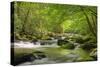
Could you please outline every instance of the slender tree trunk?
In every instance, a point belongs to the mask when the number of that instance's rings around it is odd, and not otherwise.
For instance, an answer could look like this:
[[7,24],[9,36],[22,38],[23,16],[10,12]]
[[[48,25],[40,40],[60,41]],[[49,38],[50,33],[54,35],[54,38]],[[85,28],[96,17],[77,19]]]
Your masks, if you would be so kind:
[[92,15],[93,27],[96,34],[97,31],[97,27],[96,18],[93,16]]
[[90,30],[95,37],[97,36],[95,31],[93,30],[95,30],[91,23],[91,22],[88,16],[82,7],[80,7],[87,20],[88,25]]
[[30,10],[28,9],[25,15],[24,22],[23,21],[22,29],[21,33],[25,34],[25,25],[26,25],[29,13]]

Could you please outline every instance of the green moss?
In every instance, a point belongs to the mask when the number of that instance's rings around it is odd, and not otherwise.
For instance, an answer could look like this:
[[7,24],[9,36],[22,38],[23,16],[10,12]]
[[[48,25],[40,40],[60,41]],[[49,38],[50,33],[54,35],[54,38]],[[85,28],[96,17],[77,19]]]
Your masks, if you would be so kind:
[[86,61],[93,60],[92,56],[91,58],[88,52],[80,48],[77,49],[73,51],[73,52],[79,55],[80,57],[76,60],[79,61]]

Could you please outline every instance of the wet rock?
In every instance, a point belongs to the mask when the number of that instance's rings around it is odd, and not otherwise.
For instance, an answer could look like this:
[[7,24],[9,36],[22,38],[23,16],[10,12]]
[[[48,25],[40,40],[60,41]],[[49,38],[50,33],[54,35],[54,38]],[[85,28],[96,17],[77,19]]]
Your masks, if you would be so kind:
[[36,44],[38,41],[39,40],[35,39],[30,42]]
[[44,42],[39,43],[42,45],[43,45],[47,44]]
[[81,44],[81,48],[83,48],[85,50],[90,50],[97,47],[94,43],[86,43],[82,45]]
[[69,43],[67,40],[65,40],[59,39],[57,44],[60,46],[61,45]]
[[24,55],[20,57],[14,58],[12,64],[13,65],[17,65],[27,62],[32,62],[38,59],[40,60],[41,59],[46,57],[46,56],[43,52],[37,51],[35,52],[34,52],[30,54]]
[[80,37],[78,38],[76,38],[75,42],[78,43],[83,44],[84,43],[84,39]]
[[43,52],[39,51],[38,51],[34,52],[33,56],[34,55],[36,59],[41,59],[46,57],[46,56]]
[[30,62],[35,60],[36,59],[34,55],[33,57],[33,54],[29,54],[27,55],[26,55],[13,59],[14,61],[12,63],[13,65],[17,65],[25,62],[30,61]]
[[40,40],[40,44],[43,45],[48,45],[57,44],[57,40],[56,39],[54,40]]
[[62,47],[62,48],[69,49],[74,49],[75,48],[74,44],[70,42],[67,40],[58,40],[58,45]]
[[47,38],[46,40],[54,40],[54,38],[52,36],[51,38]]

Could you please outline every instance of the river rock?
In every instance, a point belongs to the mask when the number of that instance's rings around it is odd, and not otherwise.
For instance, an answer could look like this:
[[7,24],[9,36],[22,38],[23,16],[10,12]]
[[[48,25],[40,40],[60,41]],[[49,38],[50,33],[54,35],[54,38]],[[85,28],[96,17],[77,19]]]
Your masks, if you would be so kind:
[[35,51],[37,52],[33,52],[33,56],[34,55],[36,59],[41,59],[46,57],[46,56],[43,52],[39,51]]
[[35,60],[36,59],[34,55],[33,57],[33,54],[27,54],[29,55],[24,55],[20,57],[14,59],[12,63],[14,65],[18,65],[25,62],[30,61],[30,62]]
[[97,47],[94,43],[86,43],[80,46],[80,47],[86,50],[90,50]]
[[62,47],[62,48],[69,49],[74,49],[75,48],[74,44],[66,40],[58,40],[58,45]]
[[58,42],[58,44],[59,46],[65,44],[70,43],[66,40],[59,39]]

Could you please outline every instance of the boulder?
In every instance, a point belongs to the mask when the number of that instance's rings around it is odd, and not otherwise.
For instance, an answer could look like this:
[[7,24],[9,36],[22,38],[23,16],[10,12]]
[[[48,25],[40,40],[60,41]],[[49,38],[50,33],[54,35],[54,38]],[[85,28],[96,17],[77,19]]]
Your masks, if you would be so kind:
[[80,46],[80,47],[85,50],[89,50],[88,51],[92,49],[98,47],[93,43],[86,43]]
[[35,44],[37,44],[35,43],[39,41],[36,39],[34,39],[30,42]]
[[62,48],[69,49],[74,49],[75,48],[74,44],[67,40],[63,40],[61,39],[59,40],[58,41],[58,45],[62,47]]
[[46,57],[46,56],[43,52],[39,51],[37,51],[32,54],[34,55],[36,59],[41,59]]
[[59,39],[57,44],[60,46],[61,45],[69,43],[67,40],[65,40]]
[[84,39],[80,37],[78,38],[76,38],[75,41],[77,43],[83,44],[84,43]]
[[13,60],[12,65],[15,65],[13,66],[18,65],[25,62],[29,61],[30,62],[35,60],[36,59],[34,55],[33,57],[33,54],[27,54],[29,55],[24,55],[20,57],[14,59],[14,62]]

